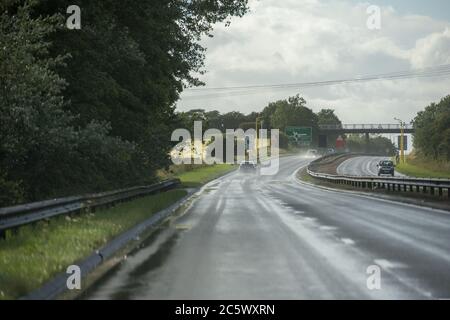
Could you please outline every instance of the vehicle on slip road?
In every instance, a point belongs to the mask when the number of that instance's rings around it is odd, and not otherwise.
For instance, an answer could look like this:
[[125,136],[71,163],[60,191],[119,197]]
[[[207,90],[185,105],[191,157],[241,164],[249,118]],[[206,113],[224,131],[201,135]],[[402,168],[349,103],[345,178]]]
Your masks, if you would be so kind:
[[394,176],[395,174],[395,166],[393,162],[394,161],[386,160],[382,160],[377,164],[378,172],[378,176],[385,175],[389,175]]

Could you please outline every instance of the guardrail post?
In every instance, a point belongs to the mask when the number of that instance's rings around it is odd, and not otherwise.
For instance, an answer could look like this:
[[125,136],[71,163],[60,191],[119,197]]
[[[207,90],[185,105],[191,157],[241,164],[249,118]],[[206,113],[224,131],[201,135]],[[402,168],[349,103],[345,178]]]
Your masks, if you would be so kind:
[[438,189],[439,195],[439,197],[443,197],[443,188],[439,187]]
[[434,187],[430,187],[430,191],[431,195],[433,195],[434,197],[435,192],[435,188]]
[[422,188],[423,193],[427,194],[425,193],[427,193],[427,188],[428,187],[424,186]]
[[417,184],[416,186],[416,192],[419,193],[420,192],[420,188]]

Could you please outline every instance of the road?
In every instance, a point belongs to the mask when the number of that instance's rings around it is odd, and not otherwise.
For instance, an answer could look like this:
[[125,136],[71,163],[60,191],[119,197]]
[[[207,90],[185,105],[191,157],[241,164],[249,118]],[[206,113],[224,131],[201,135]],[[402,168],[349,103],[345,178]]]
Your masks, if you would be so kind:
[[[357,157],[354,157],[346,160],[339,165],[337,169],[337,173],[342,175],[365,176],[377,176],[378,174],[377,163],[382,160],[389,160],[388,157],[361,156]],[[406,176],[396,171],[395,172],[395,176],[402,177]]]
[[[206,185],[185,211],[173,218],[169,226],[161,228],[137,251],[132,254],[117,268],[92,288],[84,298],[89,299],[427,299],[450,298],[450,213],[348,193],[326,190],[298,183],[294,174],[297,169],[307,164],[307,160],[294,156],[282,158],[279,173],[273,176],[257,176],[234,173]],[[369,290],[367,284],[369,265],[380,269],[380,290]]]

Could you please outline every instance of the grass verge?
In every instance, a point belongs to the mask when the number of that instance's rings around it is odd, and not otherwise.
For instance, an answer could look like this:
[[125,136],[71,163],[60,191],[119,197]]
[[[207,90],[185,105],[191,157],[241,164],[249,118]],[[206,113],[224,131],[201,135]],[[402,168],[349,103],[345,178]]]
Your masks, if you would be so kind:
[[13,232],[8,231],[4,239],[0,239],[0,299],[14,299],[20,297],[37,288],[58,273],[64,270],[69,265],[87,256],[116,236],[148,218],[153,214],[167,207],[183,197],[188,193],[184,190],[172,190],[166,192],[141,198],[130,202],[122,203],[114,207],[98,211],[94,213],[86,213],[69,216],[58,217],[32,225],[22,227]]
[[409,176],[415,177],[430,178],[450,178],[450,163],[448,162],[432,160],[412,155],[407,157],[406,163],[401,163],[397,165],[396,170],[400,172]]
[[231,171],[236,167],[228,164],[216,164],[218,165],[205,166],[201,166],[197,168],[193,168],[192,170],[183,172],[176,175],[181,181],[184,187],[197,187],[202,185]]

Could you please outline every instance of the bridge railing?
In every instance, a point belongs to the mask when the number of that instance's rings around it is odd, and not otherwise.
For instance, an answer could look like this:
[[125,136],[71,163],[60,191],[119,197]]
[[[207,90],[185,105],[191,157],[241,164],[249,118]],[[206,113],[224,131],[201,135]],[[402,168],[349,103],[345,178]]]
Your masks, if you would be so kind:
[[[341,129],[349,130],[358,130],[369,129],[390,130],[400,130],[401,128],[400,124],[340,124],[342,125],[337,124],[334,124],[330,125],[319,125],[319,128],[323,130],[343,130]],[[407,123],[404,127],[405,130],[409,130],[413,129],[413,125]]]

